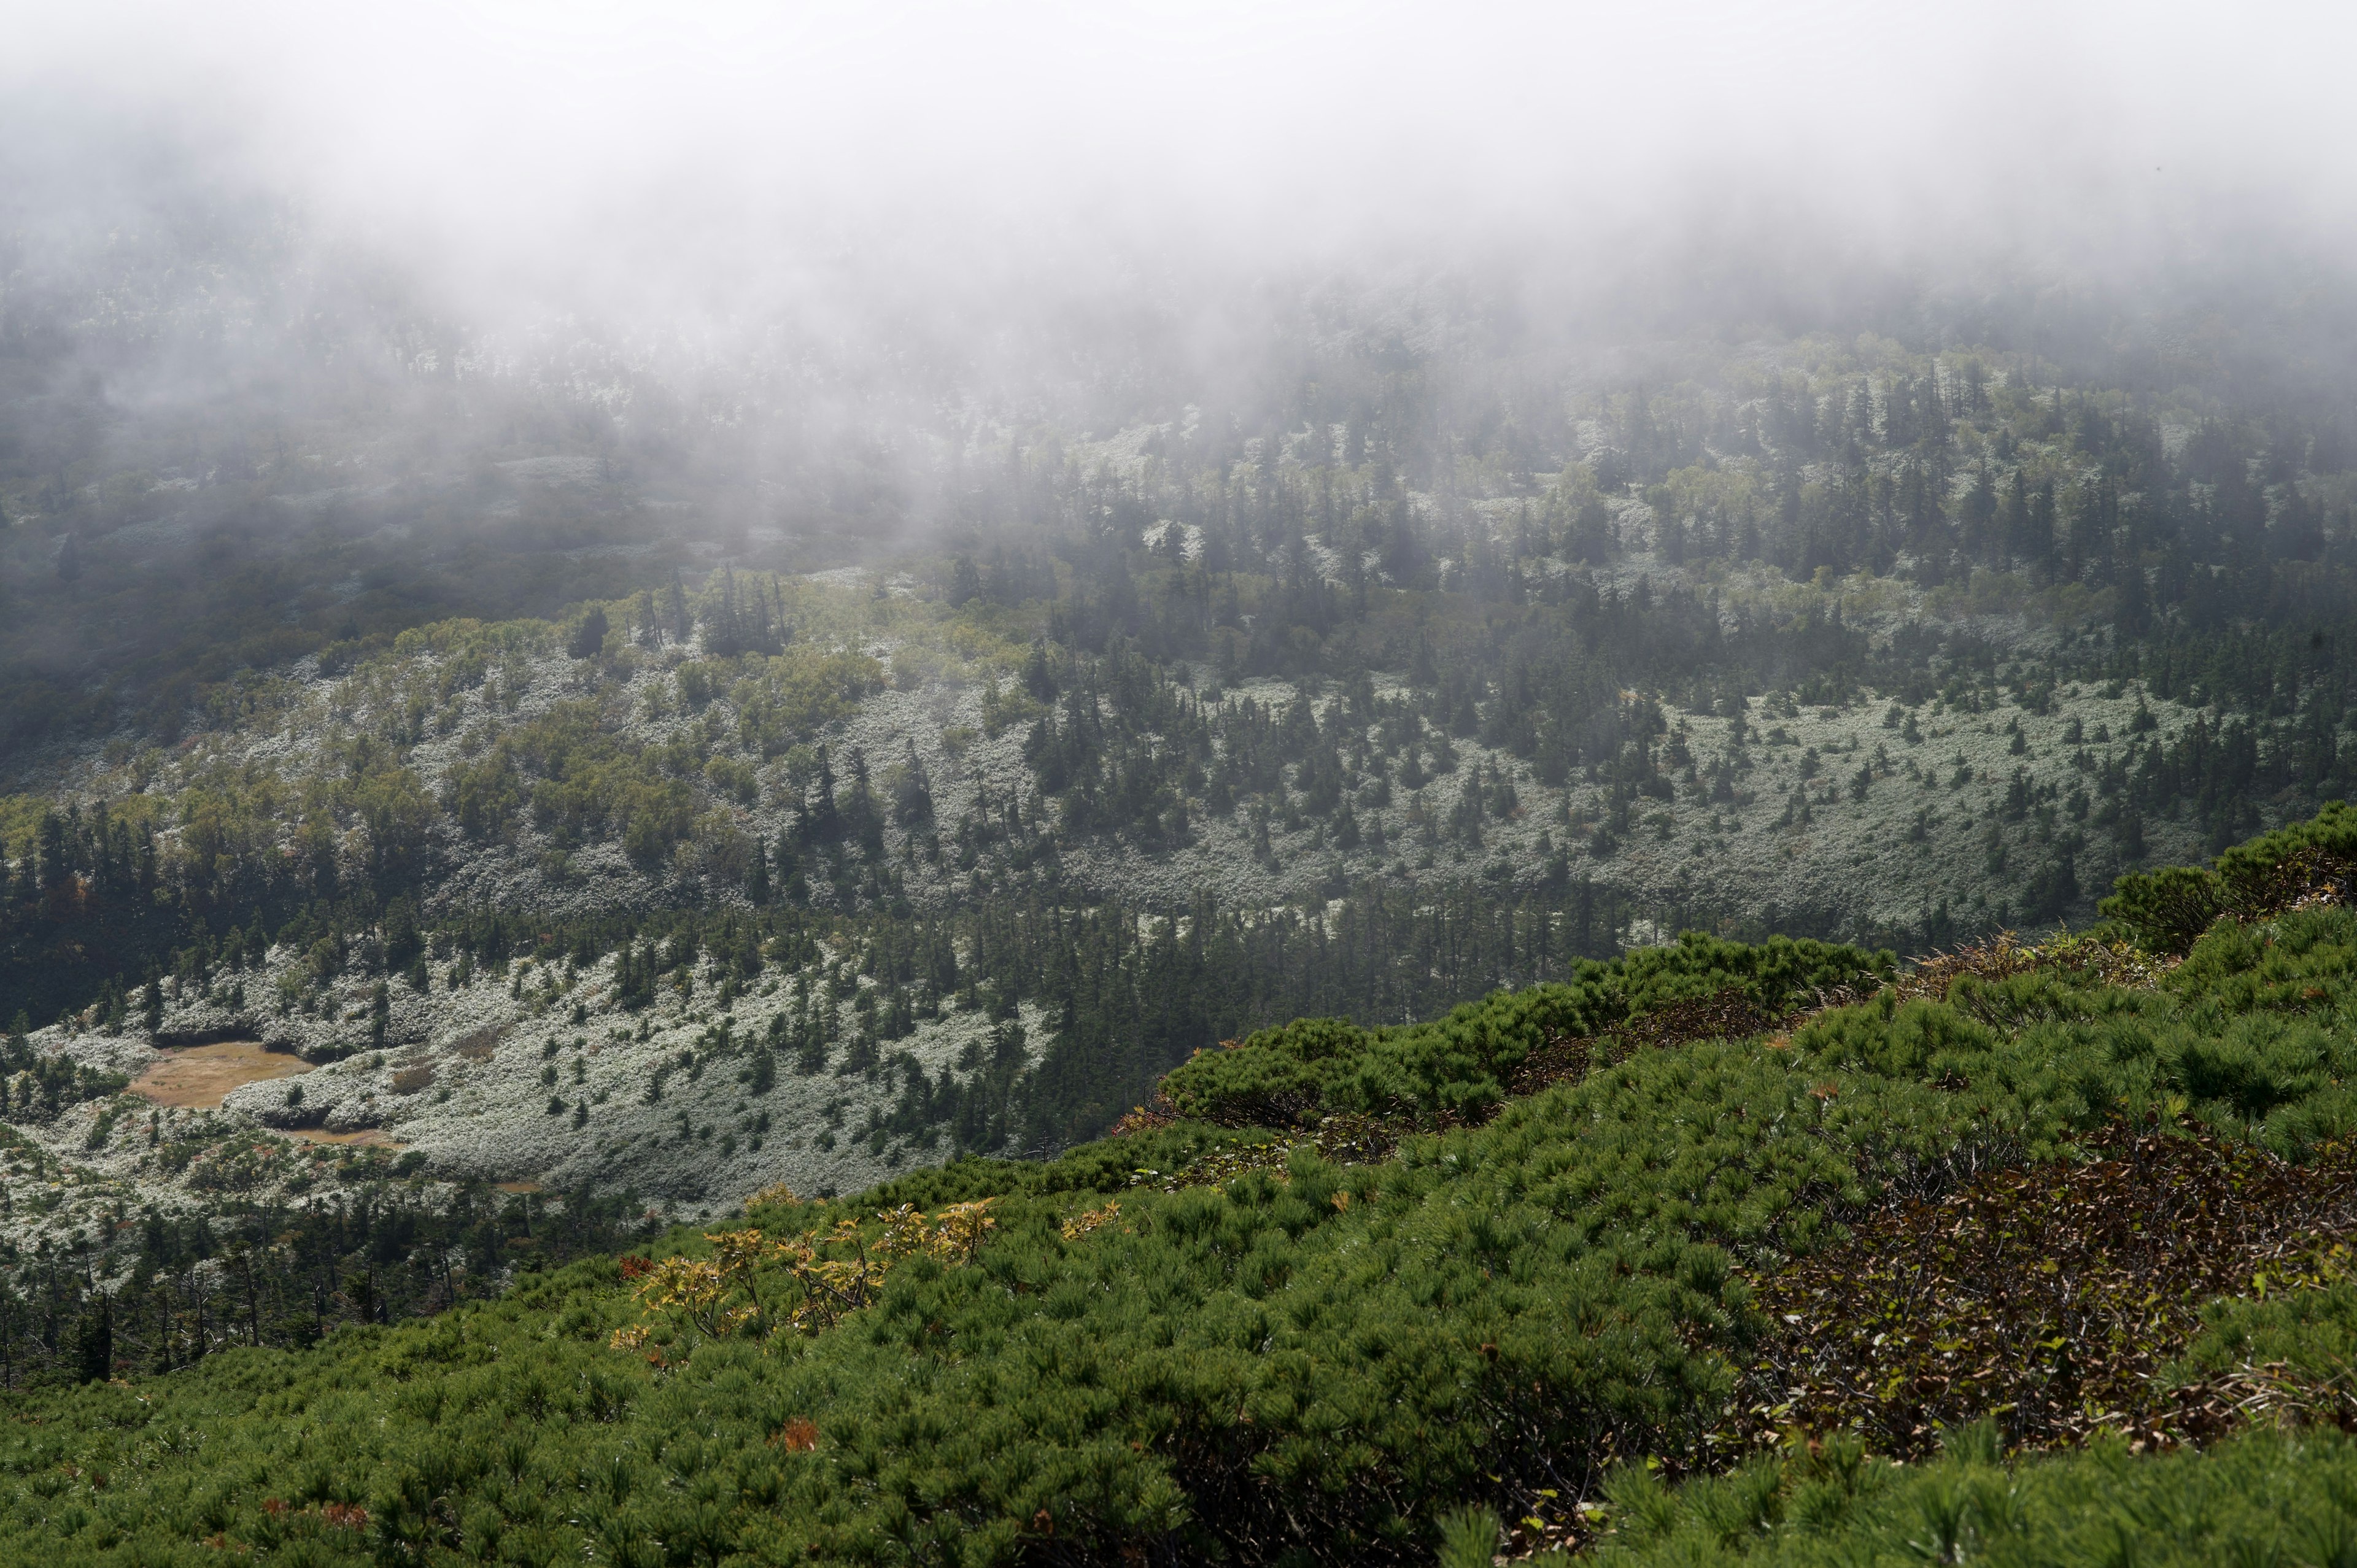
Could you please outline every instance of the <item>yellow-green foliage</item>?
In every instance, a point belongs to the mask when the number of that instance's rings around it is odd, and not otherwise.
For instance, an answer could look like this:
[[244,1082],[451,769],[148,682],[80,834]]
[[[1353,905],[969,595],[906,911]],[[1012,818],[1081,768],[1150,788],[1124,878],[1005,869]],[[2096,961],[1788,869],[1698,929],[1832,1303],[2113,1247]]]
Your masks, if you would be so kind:
[[182,792],[176,802],[180,852],[191,874],[201,881],[226,882],[241,865],[275,849],[289,809],[289,789],[277,779],[266,776],[251,780],[200,784]]
[[662,755],[628,741],[605,724],[598,703],[578,700],[557,704],[548,714],[503,731],[485,756],[453,768],[445,790],[445,803],[470,835],[488,838],[502,836],[512,828],[518,811],[528,802],[536,824],[565,842],[619,837],[630,856],[645,865],[658,861],[692,831],[698,806],[694,791],[684,780],[665,775],[655,759]]
[[17,844],[32,836],[45,812],[55,809],[55,803],[47,797],[23,794],[0,796],[0,842],[5,842],[13,851]]
[[[828,724],[850,715],[862,697],[882,687],[885,672],[877,661],[861,653],[828,652],[791,645],[778,656],[747,655],[735,662],[734,679],[726,681],[725,691],[737,712],[739,744],[766,758],[779,755]],[[726,669],[715,670],[711,690],[722,691]],[[690,665],[681,671],[682,686],[685,690]]]

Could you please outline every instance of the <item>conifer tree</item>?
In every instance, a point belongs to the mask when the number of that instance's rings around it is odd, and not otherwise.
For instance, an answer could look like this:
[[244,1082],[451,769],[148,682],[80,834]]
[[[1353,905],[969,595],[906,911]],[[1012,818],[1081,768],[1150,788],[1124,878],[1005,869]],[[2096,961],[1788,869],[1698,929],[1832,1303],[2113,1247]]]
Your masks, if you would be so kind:
[[568,653],[576,660],[597,658],[601,651],[608,631],[608,618],[603,608],[593,605],[585,614],[568,643]]

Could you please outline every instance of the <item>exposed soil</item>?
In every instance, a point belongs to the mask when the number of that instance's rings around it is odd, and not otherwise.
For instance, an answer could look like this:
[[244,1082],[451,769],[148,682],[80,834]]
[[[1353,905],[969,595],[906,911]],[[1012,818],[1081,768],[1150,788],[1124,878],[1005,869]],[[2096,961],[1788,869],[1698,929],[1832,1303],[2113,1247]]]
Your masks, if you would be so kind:
[[311,1064],[289,1053],[268,1050],[258,1041],[236,1040],[172,1049],[141,1074],[131,1086],[132,1090],[157,1104],[180,1108],[214,1109],[221,1107],[227,1093],[246,1083],[298,1075],[311,1070]]
[[400,1149],[407,1146],[380,1129],[366,1128],[345,1132],[333,1132],[319,1128],[278,1129],[284,1136],[309,1144],[359,1145]]

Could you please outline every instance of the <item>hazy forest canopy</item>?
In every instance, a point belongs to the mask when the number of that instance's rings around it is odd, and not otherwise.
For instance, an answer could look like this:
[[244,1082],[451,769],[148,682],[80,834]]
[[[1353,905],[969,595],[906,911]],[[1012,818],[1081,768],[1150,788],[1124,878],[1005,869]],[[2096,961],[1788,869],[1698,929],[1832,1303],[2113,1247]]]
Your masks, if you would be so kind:
[[0,76],[0,1560],[113,1563],[871,1563],[2318,1561],[2351,1556],[2357,1221],[2357,306],[2339,103],[2347,24],[2264,8],[2229,25],[2104,7],[1312,7],[478,8],[361,17],[249,0],[198,15],[106,0],[13,19]]

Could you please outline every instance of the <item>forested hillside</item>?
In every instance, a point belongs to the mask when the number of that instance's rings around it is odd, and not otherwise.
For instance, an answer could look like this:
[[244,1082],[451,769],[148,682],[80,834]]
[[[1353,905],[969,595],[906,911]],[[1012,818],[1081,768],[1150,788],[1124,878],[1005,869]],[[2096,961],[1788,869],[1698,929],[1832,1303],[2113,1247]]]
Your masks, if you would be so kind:
[[[23,1396],[0,1462],[11,1546],[54,1561],[159,1562],[235,1550],[295,1561],[1424,1561],[1577,1548],[1631,1557],[2009,1556],[2052,1546],[2054,1530],[2161,1555],[2245,1537],[2297,1556],[2340,1530],[2330,1482],[2346,1470],[2348,1015],[2357,821],[2341,808],[2192,870],[2129,878],[2103,932],[2031,948],[2002,941],[1910,970],[1878,953],[1780,940],[1751,947],[1695,936],[1403,1027],[1301,1021],[1193,1059],[1120,1135],[1041,1164],[971,1158],[831,1203],[766,1191],[726,1224],[529,1276],[501,1297],[390,1329],[347,1309],[312,1348],[220,1348],[182,1369],[124,1313],[90,1305],[66,1358],[32,1379],[83,1385]],[[2194,1230],[2151,1224],[2156,1201],[2200,1217]]]
[[[370,388],[410,372],[366,357],[283,464],[192,429],[163,468],[152,428],[81,445],[31,424],[0,476],[22,691],[0,823],[0,1015],[13,1022],[5,1117],[58,1180],[6,1227],[46,1351],[73,1297],[167,1259],[127,1217],[180,1224],[308,1207],[403,1170],[419,1216],[481,1212],[501,1182],[672,1218],[715,1213],[766,1185],[844,1193],[960,1152],[1052,1151],[1101,1134],[1191,1053],[1300,1015],[1395,1025],[1696,929],[1753,941],[1776,931],[1910,954],[2090,918],[2099,890],[2137,867],[2193,860],[2349,789],[2345,424],[2326,397],[2267,403],[2215,367],[1813,338],[1679,348],[1658,379],[1566,396],[1497,377],[1479,351],[1372,324],[1306,346],[1317,373],[1258,402],[1089,430],[975,419],[953,432],[926,531],[843,567],[841,541],[716,506],[705,447],[649,447],[662,420],[600,424],[530,380],[421,383],[414,395],[477,432],[473,489],[419,456],[402,483],[315,489],[324,463],[374,473]],[[152,1078],[192,1048],[254,1041],[306,1074],[156,1112]],[[462,1271],[406,1246],[411,1302],[499,1288],[512,1260],[478,1245]],[[187,1311],[215,1311],[203,1248],[180,1262]],[[266,619],[268,646],[218,635],[222,613]],[[459,598],[401,585],[426,568],[465,577]]]

